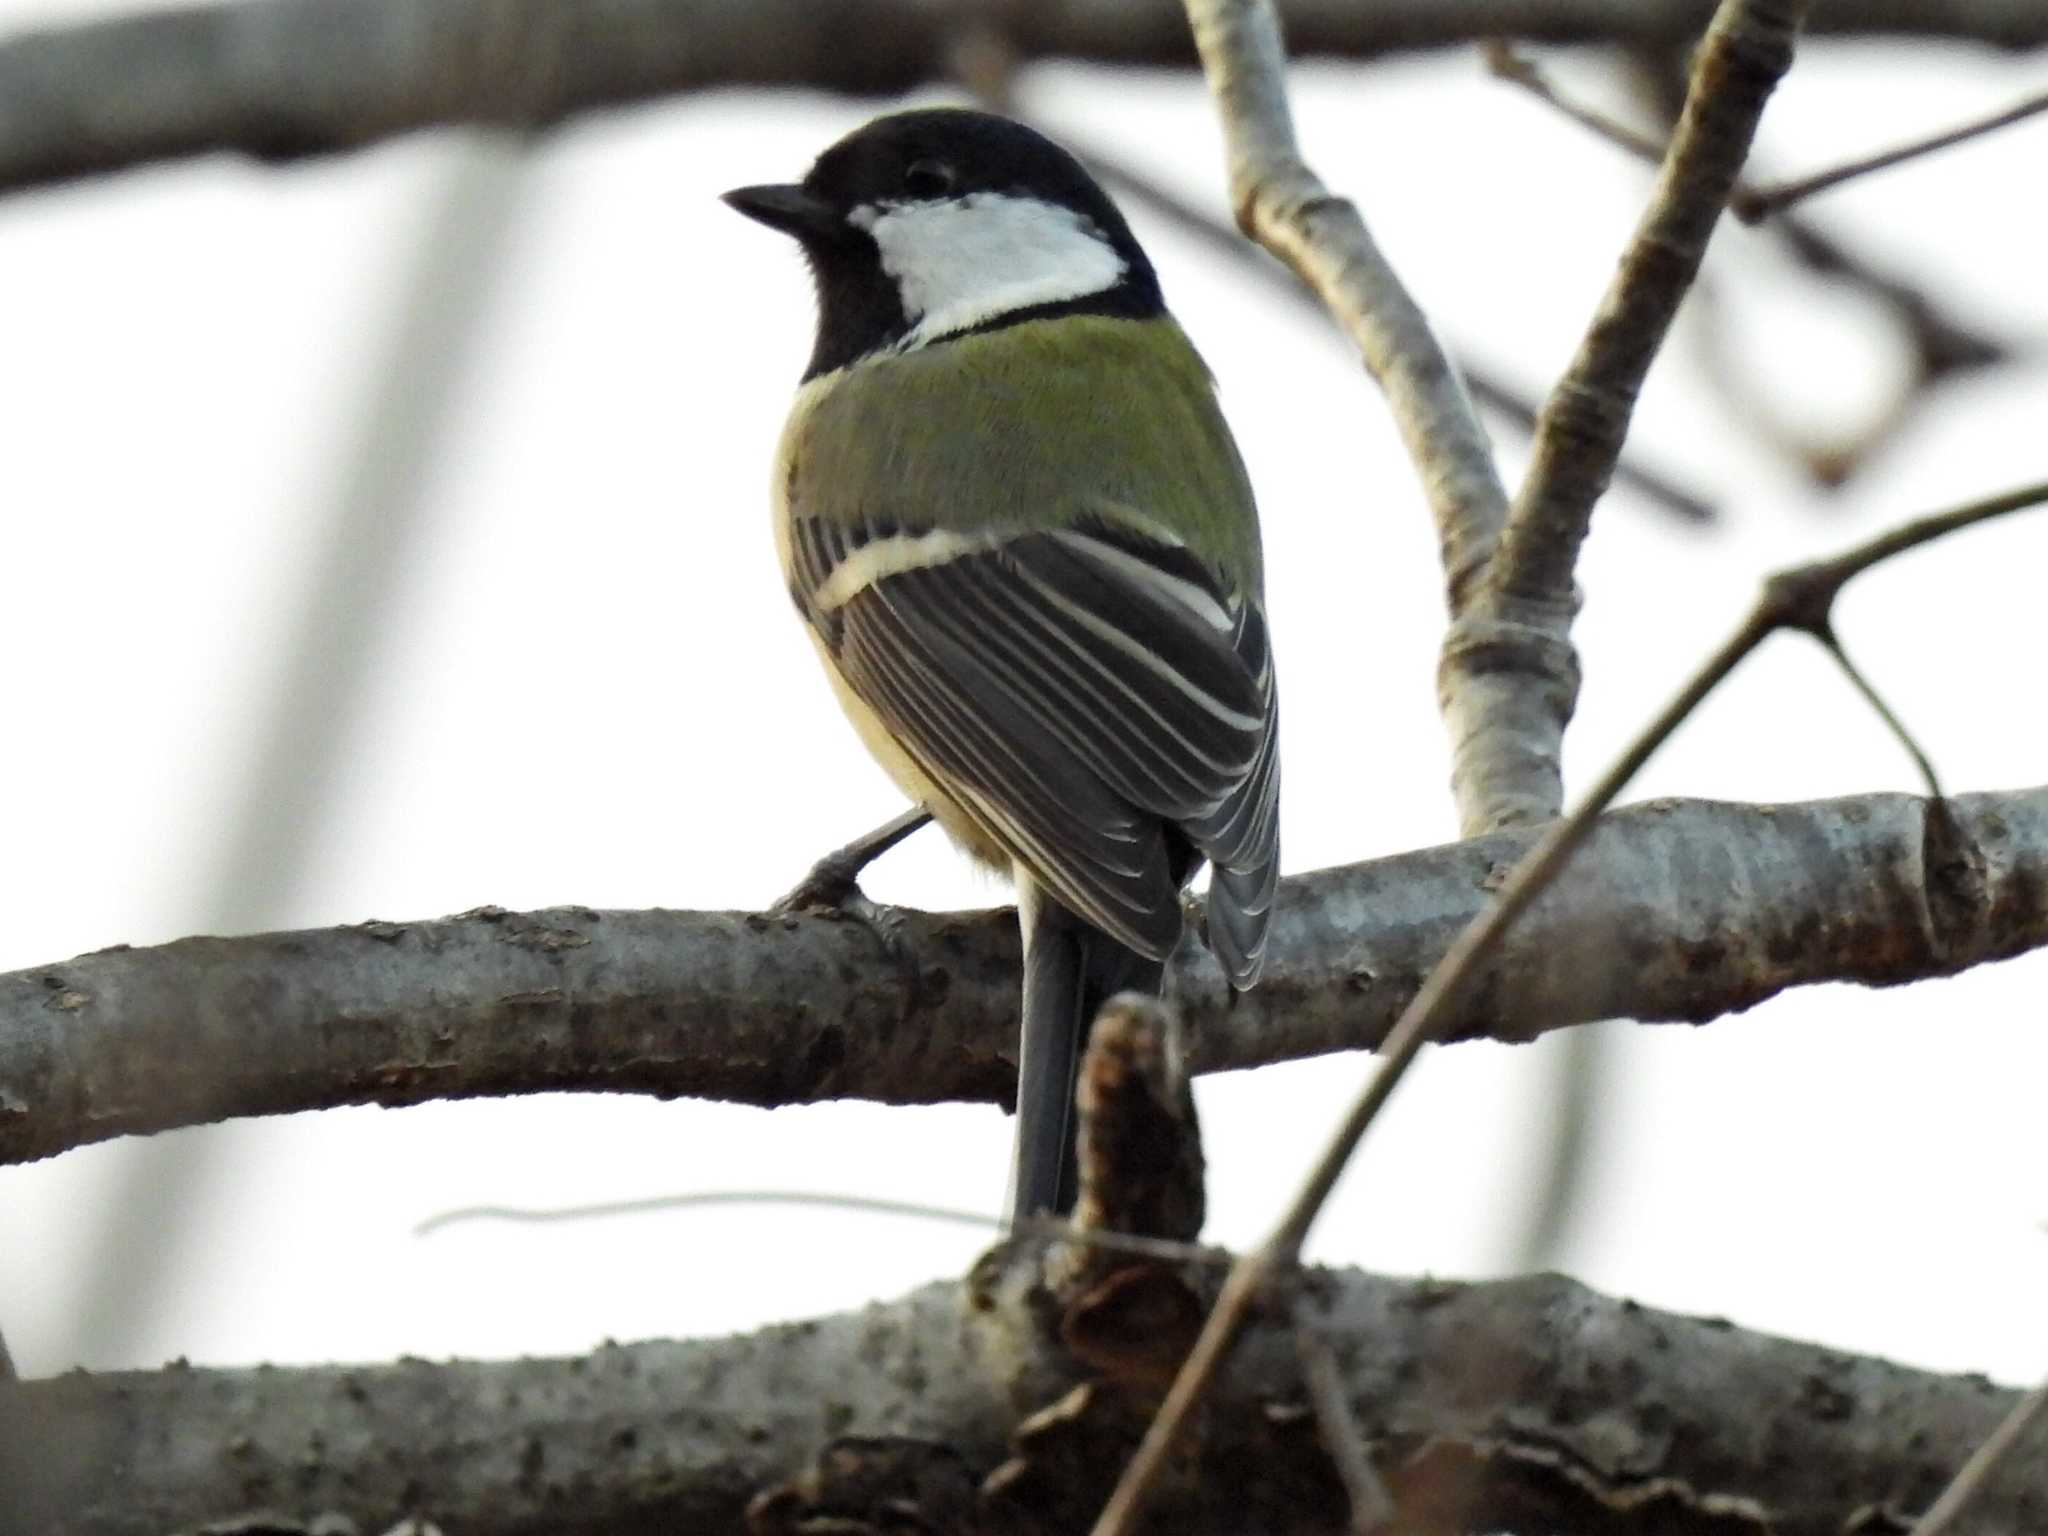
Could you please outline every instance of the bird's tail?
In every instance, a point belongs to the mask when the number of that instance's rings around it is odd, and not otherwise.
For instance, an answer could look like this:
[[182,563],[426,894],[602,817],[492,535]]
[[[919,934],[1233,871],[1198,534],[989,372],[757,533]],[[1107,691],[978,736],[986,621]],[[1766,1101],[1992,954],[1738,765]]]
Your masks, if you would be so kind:
[[1136,989],[1156,996],[1163,980],[1164,962],[1139,954],[1077,918],[1040,891],[1025,892],[1020,881],[1020,912],[1023,941],[1023,983],[1015,1150],[1010,1209],[1011,1220],[1049,1213],[1061,1216],[1072,1208],[1078,1192],[1073,1109],[1080,1059],[1090,1025],[1103,1004],[1118,992]]

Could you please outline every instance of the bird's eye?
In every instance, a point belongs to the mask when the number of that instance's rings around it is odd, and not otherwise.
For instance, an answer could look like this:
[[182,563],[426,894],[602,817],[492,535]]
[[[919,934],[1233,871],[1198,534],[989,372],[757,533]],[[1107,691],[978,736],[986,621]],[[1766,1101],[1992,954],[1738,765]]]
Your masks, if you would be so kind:
[[917,198],[936,198],[948,195],[954,188],[955,176],[951,167],[936,159],[924,159],[911,163],[904,172],[903,183],[906,191]]

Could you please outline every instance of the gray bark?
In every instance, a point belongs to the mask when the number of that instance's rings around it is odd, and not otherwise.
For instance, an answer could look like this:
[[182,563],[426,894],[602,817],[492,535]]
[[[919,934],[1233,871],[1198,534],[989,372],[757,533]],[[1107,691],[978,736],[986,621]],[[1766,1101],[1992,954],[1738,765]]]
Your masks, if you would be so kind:
[[[830,1530],[1062,1530],[1121,1459],[1128,1425],[1113,1412],[1061,1412],[1038,1422],[988,1498],[974,1486],[1012,1455],[1010,1426],[1063,1383],[1019,1378],[1009,1309],[984,1306],[997,1265],[984,1265],[965,1287],[944,1283],[863,1311],[724,1340],[607,1346],[586,1359],[86,1375],[0,1386],[0,1530],[51,1536],[154,1536],[240,1518],[239,1531],[382,1530],[410,1516],[470,1535],[735,1531],[748,1501],[837,1437],[904,1437],[881,1445],[849,1445],[815,1477],[772,1501],[780,1513],[872,1514],[877,1465],[907,1466],[928,1525],[829,1526]],[[1903,1529],[2018,1398],[1977,1378],[1946,1378],[1607,1299],[1557,1276],[1466,1286],[1319,1271],[1305,1277],[1303,1313],[1330,1338],[1367,1452],[1420,1533],[1502,1529],[1814,1536]],[[1344,1496],[1305,1400],[1291,1322],[1283,1308],[1248,1332],[1205,1418],[1198,1471],[1161,1510],[1157,1529],[1190,1533],[1339,1529]],[[1977,1536],[2035,1536],[2048,1518],[2048,1460],[2012,1457],[1975,1508]]]
[[1562,798],[1562,739],[1576,704],[1580,667],[1569,633],[1580,601],[1574,579],[1577,556],[1622,450],[1640,387],[1687,292],[1744,163],[1766,103],[1792,61],[1794,40],[1808,8],[1801,0],[1744,0],[1721,6],[1693,58],[1686,100],[1642,217],[1571,363],[1551,390],[1539,415],[1530,465],[1474,599],[1458,606],[1442,651],[1438,688],[1454,744],[1454,779],[1483,804],[1499,807],[1485,827],[1555,812]]
[[[1185,24],[1174,0],[1075,0],[1039,5],[928,4],[917,0],[614,0],[569,6],[555,0],[233,0],[18,34],[0,43],[0,190],[223,150],[275,161],[358,148],[394,134],[456,122],[539,128],[585,111],[697,89],[790,85],[881,97],[947,77],[954,44],[968,27],[994,27],[1018,57],[1184,68],[1195,63]],[[1676,45],[1698,36],[1712,10],[1709,0],[1291,0],[1280,8],[1295,55],[1357,57],[1506,36],[1549,41]],[[1812,29],[1823,34],[1925,36],[2028,49],[2048,41],[2048,9],[2034,0],[1835,0],[1814,6]]]
[[[26,1161],[107,1137],[252,1114],[568,1089],[702,1096],[769,1106],[850,1097],[897,1103],[1006,1100],[1013,1087],[1017,939],[1011,914],[888,912],[880,928],[844,916],[558,909],[519,916],[489,909],[455,918],[119,949],[0,977],[0,1162]],[[1468,996],[1447,1039],[1526,1040],[1564,1025],[1608,1018],[1704,1022],[1801,985],[1836,980],[1882,986],[1943,975],[2048,944],[2048,788],[1955,797],[1946,817],[1921,798],[1888,794],[1778,806],[1662,800],[1608,815],[1565,876],[1538,900]],[[1284,881],[1265,980],[1249,994],[1232,995],[1206,952],[1184,945],[1174,976],[1197,1071],[1223,1070],[1375,1045],[1451,941],[1541,829],[1520,829]]]

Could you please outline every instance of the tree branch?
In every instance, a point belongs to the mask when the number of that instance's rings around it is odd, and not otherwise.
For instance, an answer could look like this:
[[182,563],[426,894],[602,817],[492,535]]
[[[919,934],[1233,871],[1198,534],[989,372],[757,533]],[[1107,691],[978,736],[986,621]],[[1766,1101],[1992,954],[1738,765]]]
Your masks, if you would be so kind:
[[[1691,299],[1702,320],[1707,379],[1731,404],[1748,429],[1776,451],[1800,465],[1824,489],[1840,488],[1876,450],[1893,440],[1934,388],[1975,371],[2011,361],[2013,346],[1958,319],[1915,283],[1894,275],[1810,222],[1774,207],[1766,211],[1787,252],[1804,269],[1825,280],[1841,280],[1863,291],[1893,319],[1911,353],[1912,373],[1897,396],[1867,424],[1838,440],[1819,442],[1774,418],[1737,366],[1739,360],[1723,342],[1713,290],[1704,278],[1694,282]],[[1498,42],[1486,52],[1490,70],[1621,150],[1654,166],[1663,160],[1669,141],[1644,134],[1564,94],[1536,63]],[[1674,80],[1664,55],[1636,59],[1636,73],[1667,121],[1677,118],[1684,94],[1682,77]],[[1745,222],[1757,222],[1746,211],[1761,194],[1739,179],[1729,197],[1729,209]],[[1614,479],[1635,479],[1618,460]]]
[[1828,169],[1762,187],[1739,189],[1731,199],[1730,210],[1744,223],[1756,224],[1793,204],[1851,181],[1970,141],[2048,111],[2048,92],[2039,92],[1998,111],[1957,126],[1851,160]]
[[[1690,91],[1644,213],[1576,356],[1549,395],[1538,423],[1532,462],[1515,502],[1478,606],[1486,616],[1569,648],[1568,631],[1577,606],[1573,570],[1595,506],[1611,479],[1643,380],[1693,279],[1741,169],[1766,101],[1791,62],[1794,38],[1806,8],[1799,0],[1731,0],[1720,7],[1695,57]],[[1573,702],[1566,697],[1556,731],[1559,738]],[[1554,751],[1544,766],[1554,775],[1560,772]]]
[[[108,1137],[244,1115],[579,1088],[778,1104],[851,1097],[889,1102],[1006,1101],[1013,1088],[1016,933],[1009,913],[890,913],[883,929],[833,916],[559,908],[525,915],[485,909],[456,918],[116,949],[0,977],[0,1162],[26,1161]],[[1613,1017],[1700,1022],[1816,981],[1887,985],[1943,975],[2048,944],[2048,787],[1954,798],[1951,829],[1921,799],[1892,794],[1766,807],[1699,801],[1658,801],[1604,816],[1574,868],[1538,902],[1462,1002],[1444,1038],[1526,1039],[1563,1025]],[[1184,949],[1177,981],[1197,1071],[1225,1070],[1377,1044],[1428,972],[1539,833],[1524,829],[1288,879],[1282,886],[1267,977],[1251,994],[1232,995],[1208,955]]]
[[[939,1284],[864,1311],[723,1340],[607,1346],[586,1359],[223,1371],[187,1369],[0,1385],[0,1531],[55,1536],[141,1536],[195,1529],[382,1531],[409,1517],[478,1536],[740,1530],[749,1498],[824,1446],[857,1435],[925,1442],[956,1461],[963,1494],[1006,1457],[1016,1411],[1000,1314],[963,1304],[983,1294],[980,1268],[967,1286]],[[1304,1275],[1302,1320],[1332,1342],[1343,1396],[1365,1435],[1365,1449],[1416,1534],[1539,1527],[1629,1536],[1682,1530],[1719,1536],[1821,1536],[1904,1527],[2019,1399],[1977,1377],[1947,1378],[1607,1299],[1556,1276],[1471,1285],[1389,1280],[1350,1271]],[[1345,1493],[1320,1444],[1287,1315],[1255,1324],[1211,1410],[1202,1477],[1189,1479],[1170,1528],[1188,1533],[1329,1531],[1345,1521]],[[1980,1536],[2021,1536],[2048,1497],[2048,1465],[2037,1459],[1984,1486],[1972,1514]],[[1091,1445],[1062,1473],[1080,1481],[1115,1471],[1116,1448]]]
[[[395,134],[455,122],[541,128],[578,113],[686,91],[741,86],[800,86],[885,96],[946,79],[948,50],[963,27],[996,25],[1019,58],[1186,68],[1195,61],[1178,7],[1169,0],[1063,0],[1062,4],[973,6],[902,0],[612,0],[600,7],[535,0],[219,0],[206,4],[18,34],[0,43],[0,191],[222,150],[274,161],[354,149]],[[1353,58],[1509,35],[1535,41],[1664,46],[1688,42],[1706,22],[1708,0],[1387,0],[1367,7],[1341,0],[1287,0],[1284,18],[1298,53]],[[1814,30],[1857,36],[1899,34],[2031,49],[2048,43],[2048,15],[2035,0],[1835,0],[1815,6]]]
[[[1545,649],[1538,661],[1556,668],[1534,689],[1495,687],[1489,665],[1462,665],[1487,649],[1470,631],[1472,606],[1507,521],[1507,496],[1465,385],[1424,315],[1372,238],[1354,203],[1330,193],[1304,159],[1296,140],[1286,89],[1286,55],[1274,6],[1264,0],[1187,0],[1187,12],[1226,139],[1231,198],[1241,230],[1296,272],[1355,345],[1386,401],[1435,519],[1451,625],[1444,654],[1462,659],[1440,677],[1440,706],[1453,742],[1452,784],[1463,830],[1475,834],[1556,813],[1562,784],[1554,768],[1562,727],[1578,685],[1577,663],[1568,646]],[[1563,695],[1562,707],[1543,708],[1552,695]]]
[[[1240,232],[1182,196],[1110,155],[1102,146],[1078,141],[1063,127],[1050,130],[1051,135],[1079,155],[1099,180],[1128,202],[1137,204],[1210,250],[1238,262],[1243,269],[1327,321],[1334,318],[1314,290],[1264,254]],[[1685,523],[1704,526],[1719,521],[1721,509],[1707,496],[1687,488],[1668,475],[1624,455],[1616,464],[1615,479]],[[1500,416],[1525,438],[1534,434],[1539,406],[1503,378],[1493,375],[1467,355],[1452,359],[1475,404]]]
[[[1385,1037],[1374,1071],[1266,1242],[1236,1258],[1200,1333],[1094,1527],[1095,1536],[1122,1536],[1131,1531],[1168,1465],[1175,1444],[1272,1282],[1294,1269],[1308,1232],[1363,1137],[1423,1048],[1440,1038],[1482,970],[1493,961],[1520,917],[1555,886],[1609,807],[1658,748],[1766,637],[1781,629],[1799,629],[1839,652],[1831,627],[1832,606],[1844,585],[1872,564],[1952,532],[2037,505],[2048,495],[2048,481],[2013,490],[1922,519],[1831,558],[1771,574],[1747,617],[1608,767],[1567,816],[1554,820],[1501,880],[1497,897],[1459,934]],[[1952,842],[1950,804],[1940,798],[1931,803],[1928,829],[1933,842]],[[1729,12],[1743,11],[1746,0],[1722,0]]]

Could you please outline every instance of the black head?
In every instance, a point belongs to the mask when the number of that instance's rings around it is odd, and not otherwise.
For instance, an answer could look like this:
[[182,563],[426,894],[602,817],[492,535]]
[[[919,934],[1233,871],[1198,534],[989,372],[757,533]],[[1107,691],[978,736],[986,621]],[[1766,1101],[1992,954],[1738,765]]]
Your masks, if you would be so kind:
[[1120,212],[1076,159],[1044,136],[1004,117],[955,108],[898,113],[873,121],[823,152],[801,184],[745,187],[724,195],[733,208],[799,240],[807,256],[819,291],[819,329],[807,379],[875,352],[1062,314],[1095,313],[1145,319],[1163,310],[1157,279]]

